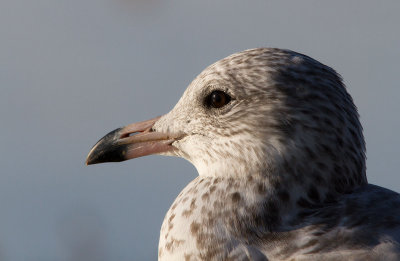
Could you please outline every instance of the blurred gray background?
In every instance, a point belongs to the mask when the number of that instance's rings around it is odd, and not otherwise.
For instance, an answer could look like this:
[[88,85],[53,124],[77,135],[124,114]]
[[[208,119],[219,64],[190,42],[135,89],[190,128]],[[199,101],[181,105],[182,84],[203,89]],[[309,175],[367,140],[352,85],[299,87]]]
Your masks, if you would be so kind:
[[100,137],[117,127],[166,113],[172,108],[193,78],[211,63],[237,51],[262,46],[288,48],[308,55],[336,69],[343,77],[359,109],[367,143],[369,182],[400,191],[400,175],[398,168],[400,140],[398,134],[400,127],[400,89],[398,85],[400,53],[400,1],[272,1],[206,0],[198,1],[124,0],[1,0],[0,8],[0,261],[103,261],[156,260],[159,230],[165,213],[178,193],[196,174],[195,168],[182,159],[151,156],[117,164],[104,164],[87,167],[83,164],[88,151]]

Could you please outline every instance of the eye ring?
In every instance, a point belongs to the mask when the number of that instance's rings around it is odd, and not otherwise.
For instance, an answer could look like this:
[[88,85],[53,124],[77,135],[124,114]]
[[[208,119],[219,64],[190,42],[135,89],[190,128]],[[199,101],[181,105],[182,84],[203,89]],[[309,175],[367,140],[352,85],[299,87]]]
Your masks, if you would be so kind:
[[217,108],[221,108],[226,105],[230,102],[232,98],[226,93],[224,91],[218,90],[214,90],[207,96],[205,102],[208,107]]

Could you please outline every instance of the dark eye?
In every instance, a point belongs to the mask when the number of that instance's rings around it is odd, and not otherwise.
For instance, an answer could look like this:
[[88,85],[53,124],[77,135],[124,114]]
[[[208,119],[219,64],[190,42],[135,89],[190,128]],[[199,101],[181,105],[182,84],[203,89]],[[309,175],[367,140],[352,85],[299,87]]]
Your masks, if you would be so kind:
[[216,90],[212,92],[207,96],[206,101],[207,106],[215,108],[220,108],[227,104],[231,101],[231,97],[227,94],[225,92],[218,90]]

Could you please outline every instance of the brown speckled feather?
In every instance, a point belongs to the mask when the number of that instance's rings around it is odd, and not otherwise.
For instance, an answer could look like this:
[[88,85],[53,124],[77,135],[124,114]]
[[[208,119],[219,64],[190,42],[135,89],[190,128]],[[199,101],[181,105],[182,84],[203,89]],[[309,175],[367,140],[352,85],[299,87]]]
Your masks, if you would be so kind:
[[[334,70],[307,56],[287,50],[267,48],[257,48],[234,54],[211,65],[195,78],[174,108],[162,117],[115,130],[97,143],[88,156],[87,164],[109,161],[118,161],[156,153],[166,155],[183,157],[195,166],[199,174],[178,196],[166,215],[161,230],[158,255],[160,261],[281,260],[400,260],[400,197],[397,193],[369,184],[366,177],[365,144],[357,110],[340,77]],[[129,133],[140,132],[129,138]]]
[[[185,158],[194,164],[200,176],[190,183],[179,195],[166,215],[161,231],[159,250],[159,260],[393,260],[399,260],[400,199],[398,194],[376,186],[368,185],[365,172],[365,145],[357,110],[340,77],[334,70],[306,56],[287,50],[260,48],[237,53],[217,62],[204,70],[190,85],[174,109],[159,120],[153,128],[157,131],[184,132],[188,136],[172,144],[179,149],[173,154]],[[204,106],[204,98],[214,90],[221,90],[232,96],[232,101],[221,109],[215,109]]]

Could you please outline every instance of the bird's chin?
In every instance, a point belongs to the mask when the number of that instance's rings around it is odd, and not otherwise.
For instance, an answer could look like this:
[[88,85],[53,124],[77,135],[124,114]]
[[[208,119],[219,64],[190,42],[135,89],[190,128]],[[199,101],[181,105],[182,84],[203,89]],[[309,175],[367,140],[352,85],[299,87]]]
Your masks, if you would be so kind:
[[170,150],[157,153],[153,153],[156,155],[166,156],[173,157],[182,157],[181,153],[180,153],[179,149],[177,149],[173,144],[169,145],[172,147]]

